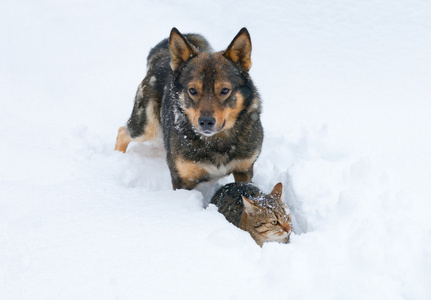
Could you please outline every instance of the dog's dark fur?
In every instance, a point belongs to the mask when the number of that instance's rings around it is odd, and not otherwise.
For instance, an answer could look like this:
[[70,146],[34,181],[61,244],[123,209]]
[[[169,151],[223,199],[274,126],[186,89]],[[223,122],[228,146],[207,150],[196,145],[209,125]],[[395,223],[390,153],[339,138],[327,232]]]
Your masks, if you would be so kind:
[[138,88],[132,113],[126,127],[120,127],[115,149],[125,152],[130,141],[144,141],[157,137],[162,133],[174,189],[182,188],[192,189],[200,182],[218,178],[233,173],[236,181],[250,182],[253,175],[253,165],[260,152],[263,138],[263,131],[260,120],[260,98],[248,74],[251,64],[251,43],[248,31],[244,28],[240,31],[225,51],[213,53],[208,43],[202,36],[195,34],[183,35],[174,27],[169,38],[162,41],[151,50],[148,59],[148,67],[147,74]]

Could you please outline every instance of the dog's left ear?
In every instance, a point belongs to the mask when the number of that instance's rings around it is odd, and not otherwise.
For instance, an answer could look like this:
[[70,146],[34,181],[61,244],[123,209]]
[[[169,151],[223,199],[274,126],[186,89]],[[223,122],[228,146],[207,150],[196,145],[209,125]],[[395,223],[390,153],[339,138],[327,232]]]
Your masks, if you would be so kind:
[[251,39],[248,31],[244,26],[239,32],[228,47],[224,54],[225,57],[231,60],[235,63],[244,71],[248,71],[251,67],[251,48],[252,50]]
[[170,64],[173,71],[177,70],[178,66],[198,54],[198,50],[191,44],[187,40],[176,28],[172,28],[169,40],[169,44],[171,55],[171,62]]

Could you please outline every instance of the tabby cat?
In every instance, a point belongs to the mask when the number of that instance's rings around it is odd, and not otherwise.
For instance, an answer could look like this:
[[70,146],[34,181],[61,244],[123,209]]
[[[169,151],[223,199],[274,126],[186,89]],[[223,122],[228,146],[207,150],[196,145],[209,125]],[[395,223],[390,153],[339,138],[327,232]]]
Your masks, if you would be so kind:
[[280,243],[288,243],[290,239],[291,227],[291,219],[286,206],[281,200],[282,192],[282,183],[277,183],[270,194],[266,195],[251,183],[240,182],[236,182],[225,185],[216,192],[211,201],[214,204],[218,207],[218,211],[224,215],[229,222],[242,229],[250,233],[254,240],[261,246],[266,242],[272,241],[276,241]]

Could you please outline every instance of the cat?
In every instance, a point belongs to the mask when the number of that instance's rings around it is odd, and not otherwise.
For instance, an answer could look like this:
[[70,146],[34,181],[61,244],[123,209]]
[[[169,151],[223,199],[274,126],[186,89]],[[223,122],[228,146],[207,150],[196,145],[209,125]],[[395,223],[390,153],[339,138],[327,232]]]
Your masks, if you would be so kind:
[[291,231],[291,219],[288,208],[281,199],[282,195],[282,183],[277,183],[270,194],[266,195],[261,190],[251,183],[241,182],[236,182],[225,185],[218,190],[211,199],[211,203],[216,205],[220,213],[224,215],[229,222],[242,229],[249,232],[258,245],[262,247],[263,243],[273,241],[281,243],[289,243]]

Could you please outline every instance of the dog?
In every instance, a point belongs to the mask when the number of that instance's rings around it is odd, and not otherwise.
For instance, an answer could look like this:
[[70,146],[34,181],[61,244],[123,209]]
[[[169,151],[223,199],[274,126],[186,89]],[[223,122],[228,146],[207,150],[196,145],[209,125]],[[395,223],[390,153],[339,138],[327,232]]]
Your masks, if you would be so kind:
[[260,119],[261,107],[260,96],[249,75],[251,64],[251,41],[249,33],[246,28],[241,29],[229,45],[226,50],[213,53],[211,47],[205,38],[197,34],[182,34],[174,27],[169,37],[158,44],[151,50],[147,59],[147,73],[137,90],[133,109],[127,125],[119,128],[115,150],[125,152],[131,141],[143,142],[162,136],[167,155],[167,161],[171,175],[173,189],[193,189],[200,182],[218,179],[232,173],[236,182],[251,182],[254,164],[261,151],[263,139],[263,130]]

